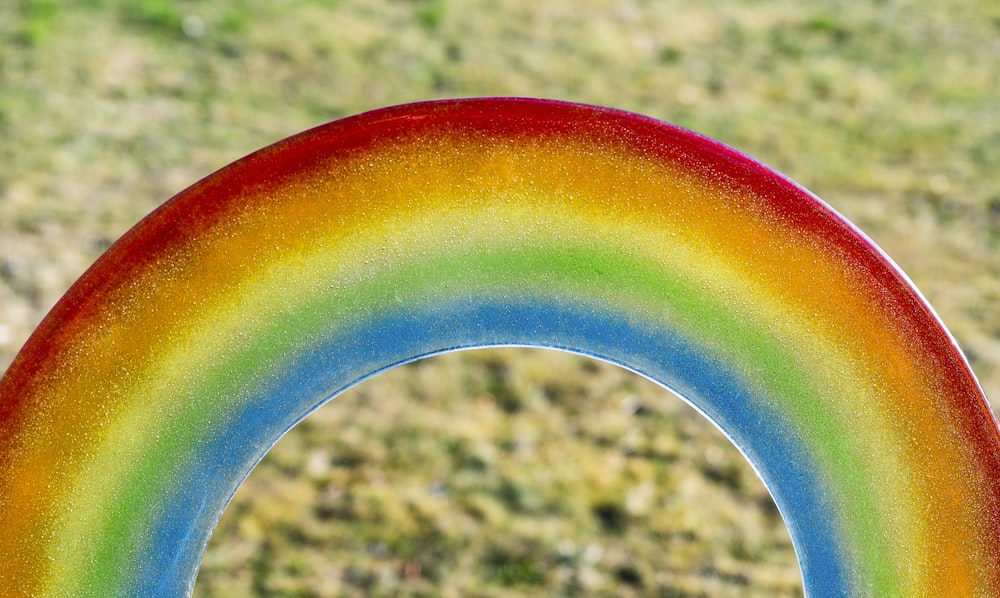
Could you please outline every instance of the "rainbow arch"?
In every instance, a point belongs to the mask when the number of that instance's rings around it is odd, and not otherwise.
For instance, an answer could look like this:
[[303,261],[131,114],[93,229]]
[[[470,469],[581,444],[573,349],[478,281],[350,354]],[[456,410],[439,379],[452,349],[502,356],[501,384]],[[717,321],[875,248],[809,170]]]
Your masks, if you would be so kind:
[[567,349],[621,364],[673,389],[716,422],[759,471],[789,526],[809,596],[992,596],[1000,594],[1000,436],[982,391],[951,337],[909,282],[869,240],[815,197],[784,177],[719,143],[653,119],[605,108],[529,99],[474,99],[417,104],[379,110],[325,125],[250,155],[183,191],[126,234],[70,290],[26,344],[0,383],[0,586],[11,596],[168,596],[189,594],[209,535],[236,487],[282,434],[325,401],[373,373],[412,359],[461,348],[517,344]]

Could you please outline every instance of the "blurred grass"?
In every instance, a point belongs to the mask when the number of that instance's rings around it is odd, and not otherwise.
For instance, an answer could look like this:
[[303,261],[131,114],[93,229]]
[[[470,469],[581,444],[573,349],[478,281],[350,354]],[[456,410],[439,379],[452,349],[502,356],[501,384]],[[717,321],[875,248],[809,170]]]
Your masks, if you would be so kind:
[[[1000,398],[1000,16],[1000,5],[987,0],[818,2],[732,0],[699,4],[670,1],[379,0],[375,1],[17,0],[0,6],[0,370],[61,293],[114,239],[163,200],[222,165],[271,142],[322,122],[384,105],[434,98],[476,95],[542,96],[614,106],[669,120],[718,138],[773,166],[817,193],[866,231],[908,273],[953,331],[993,401]],[[611,366],[551,352],[506,350],[449,355],[383,374],[319,411],[280,443],[238,494],[213,539],[197,589],[200,595],[498,595],[515,590],[523,594],[664,595],[793,595],[801,590],[786,534],[762,487],[735,450],[710,426],[665,392]]]
[[740,455],[698,415],[654,384],[614,366],[566,354],[525,349],[476,351],[441,356],[384,373],[311,416],[277,446],[242,489],[222,521],[198,582],[202,595],[434,596],[579,595],[619,596],[664,595],[797,595],[801,583],[789,540],[771,499]]

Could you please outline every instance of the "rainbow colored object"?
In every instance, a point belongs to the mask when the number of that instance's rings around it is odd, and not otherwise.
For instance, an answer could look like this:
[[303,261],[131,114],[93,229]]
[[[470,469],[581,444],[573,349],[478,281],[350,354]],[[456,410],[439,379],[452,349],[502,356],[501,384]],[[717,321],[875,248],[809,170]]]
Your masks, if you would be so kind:
[[0,383],[0,586],[7,596],[176,596],[189,594],[210,533],[238,484],[284,432],[331,397],[384,368],[446,350],[512,344],[561,348],[622,364],[678,392],[719,425],[754,465],[773,494],[791,533],[809,596],[1000,596],[1000,434],[981,390],[952,339],[908,281],[872,243],[815,197],[776,173],[721,144],[659,121],[609,109],[539,100],[479,99],[418,104],[375,111],[311,130],[242,159],[179,194],[124,236],[72,288],[29,340]]

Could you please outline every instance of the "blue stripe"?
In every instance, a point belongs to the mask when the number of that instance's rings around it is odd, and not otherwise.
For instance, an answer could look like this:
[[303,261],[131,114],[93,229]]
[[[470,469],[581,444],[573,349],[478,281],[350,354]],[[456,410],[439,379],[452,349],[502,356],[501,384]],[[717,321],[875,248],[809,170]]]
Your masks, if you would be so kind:
[[[362,380],[401,363],[455,349],[505,345],[524,345],[561,349],[596,357],[629,368],[680,394],[712,419],[741,449],[761,475],[782,512],[796,548],[808,596],[849,596],[841,540],[836,530],[830,498],[822,481],[812,474],[822,469],[793,435],[783,415],[751,392],[749,384],[737,369],[660,323],[640,322],[622,313],[609,312],[607,306],[578,306],[524,299],[511,301],[472,301],[421,308],[412,307],[339,333],[312,347],[254,396],[228,422],[214,422],[212,438],[206,438],[165,500],[163,509],[149,509],[160,518],[141,563],[148,563],[132,595],[186,595],[201,560],[210,531],[243,478],[284,432],[331,397]],[[166,554],[174,557],[170,563],[162,562]]]

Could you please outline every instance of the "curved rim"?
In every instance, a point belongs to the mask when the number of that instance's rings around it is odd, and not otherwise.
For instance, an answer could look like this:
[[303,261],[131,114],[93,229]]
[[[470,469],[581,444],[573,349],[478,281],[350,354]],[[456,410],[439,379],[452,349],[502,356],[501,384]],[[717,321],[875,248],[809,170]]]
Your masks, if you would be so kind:
[[[5,506],[0,523],[11,523],[14,550],[0,545],[0,553],[23,572],[33,569],[22,549],[42,534],[10,516],[37,512],[44,529],[77,529],[59,514],[60,499],[81,506],[94,454],[116,454],[130,424],[140,421],[155,432],[167,424],[170,401],[147,407],[143,389],[98,391],[93,380],[142,381],[149,372],[209,368],[221,357],[197,337],[243,323],[265,334],[264,315],[284,316],[285,300],[259,281],[277,281],[297,305],[344,319],[321,338],[296,328],[308,339],[262,356],[271,370],[248,374],[246,380],[282,380],[303,395],[284,404],[269,382],[246,395],[285,414],[264,428],[241,427],[249,412],[235,402],[216,412],[198,393],[187,397],[205,411],[181,417],[198,432],[176,429],[178,460],[203,466],[159,494],[182,506],[164,516],[178,526],[143,520],[159,514],[137,495],[115,510],[155,531],[149,555],[180,554],[170,547],[186,546],[181,578],[196,569],[210,529],[238,482],[283,431],[340,389],[392,364],[459,347],[523,344],[567,349],[612,361],[652,378],[692,402],[730,437],[764,479],[786,517],[809,591],[848,595],[863,588],[865,568],[884,570],[872,584],[905,591],[894,551],[906,554],[900,541],[862,529],[870,506],[886,529],[913,524],[912,539],[923,540],[956,522],[973,530],[972,517],[1000,520],[997,421],[957,344],[907,278],[871,241],[819,199],[788,179],[723,144],[660,121],[616,110],[544,100],[486,98],[435,102],[382,109],[318,127],[248,156],[180,193],[126,234],[72,288],[21,350],[0,385],[0,498]],[[833,359],[860,371],[850,385],[887,399],[884,407],[821,387],[822,344],[853,323],[836,311],[864,317],[873,312],[866,331],[898,342],[869,367],[900,377],[896,362],[912,368],[921,388],[941,393],[897,401],[891,393],[908,391],[864,370],[876,350],[860,338],[842,340]],[[810,274],[779,271],[783,263],[802,266],[815,258],[839,303],[826,303],[784,280],[788,275],[808,284]],[[999,550],[987,531],[978,547],[935,574],[952,586]],[[41,507],[27,507],[18,475],[30,464],[63,492]],[[719,203],[718,227],[749,231],[752,241],[719,236],[714,222],[684,220],[694,190]],[[323,268],[349,274],[337,292],[371,301],[347,313],[309,275]],[[924,509],[958,500],[958,513],[916,517],[891,508],[895,499],[878,485],[890,477],[900,493]],[[351,251],[390,224],[406,234],[383,238],[388,256],[369,269]],[[886,458],[919,478],[943,471],[955,487],[922,488],[879,462],[883,446],[896,450]],[[211,440],[205,413],[219,419],[230,440],[253,440],[238,459]],[[910,425],[934,432],[950,456],[937,458],[901,434]],[[150,456],[137,471],[114,470],[92,483],[103,488],[160,472]],[[227,270],[225,264],[249,246],[239,238],[275,247]],[[382,274],[402,277],[400,306],[388,299]],[[328,362],[342,347],[354,347],[354,370]],[[149,351],[138,354],[117,341],[151,334]],[[835,549],[824,546],[836,526],[854,539]],[[231,471],[226,478],[197,452],[204,446]],[[388,330],[407,340],[406,349],[374,342]],[[532,218],[532,231],[506,222],[504,211]],[[344,228],[345,233],[317,230],[307,213]],[[826,504],[834,506],[827,531],[813,537]],[[219,372],[204,370],[204,389],[223,387]],[[184,342],[201,351],[197,364],[177,353]],[[447,235],[446,225],[460,228],[482,244]],[[769,371],[749,357],[766,344]],[[41,456],[58,449],[66,457],[43,467]],[[940,564],[928,548],[918,556],[928,569]],[[144,584],[155,576],[143,569],[126,583]],[[45,419],[70,422],[47,431],[34,424]],[[409,259],[413,247],[428,250],[435,259]],[[92,554],[112,555],[114,542],[106,539]],[[812,413],[797,389],[815,390]],[[174,389],[195,383],[182,376],[163,383]],[[213,485],[198,495],[177,494],[200,483]],[[664,284],[687,312],[662,299]],[[494,168],[478,173],[454,168],[456,163]],[[405,159],[428,170],[392,170]],[[455,266],[479,285],[462,288]],[[414,321],[438,322],[433,331],[411,327]],[[222,337],[235,356],[250,350]],[[438,237],[427,236],[417,224],[438,226]],[[676,229],[690,235],[691,241],[666,239]],[[821,423],[841,432],[820,438]],[[301,271],[289,268],[287,259],[300,259]],[[786,262],[766,262],[772,250]],[[600,262],[604,278],[587,270]],[[81,546],[81,533],[63,541]],[[341,196],[341,182],[357,197]],[[525,246],[507,243],[522,234]],[[859,467],[838,465],[843,456]]]

